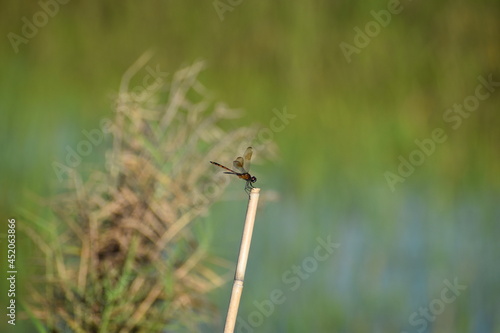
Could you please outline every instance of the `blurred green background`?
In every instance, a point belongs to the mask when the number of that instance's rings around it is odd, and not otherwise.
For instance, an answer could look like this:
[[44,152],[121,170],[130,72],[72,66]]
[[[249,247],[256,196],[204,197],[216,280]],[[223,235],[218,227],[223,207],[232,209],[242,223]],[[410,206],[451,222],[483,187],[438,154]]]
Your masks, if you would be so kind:
[[[402,1],[388,17],[393,5],[387,1],[147,1],[73,1],[53,7],[42,5],[48,1],[3,2],[0,24],[3,37],[0,71],[1,200],[2,224],[0,231],[5,236],[7,217],[15,217],[17,207],[33,208],[29,193],[46,196],[55,192],[59,183],[51,164],[64,159],[66,146],[75,147],[83,138],[82,130],[98,128],[100,119],[113,117],[113,103],[122,75],[141,54],[151,49],[155,54],[149,65],[171,74],[181,66],[202,58],[208,65],[200,79],[217,99],[247,112],[230,127],[259,123],[265,128],[270,128],[275,108],[295,116],[283,129],[272,134],[280,149],[281,160],[262,164],[256,155],[253,170],[264,193],[278,193],[279,201],[261,201],[239,314],[238,332],[500,332],[499,280],[500,228],[499,190],[500,186],[500,87],[480,88],[486,99],[473,99],[480,77],[500,82],[500,3],[496,1]],[[235,262],[246,204],[242,194],[240,200],[229,200],[216,204],[203,222],[213,232],[213,252]],[[221,313],[215,325],[203,328],[207,332],[221,331],[231,289],[230,283],[209,295]],[[437,127],[447,136],[429,155],[420,154],[415,140],[428,140]],[[414,172],[391,186],[385,173],[398,174],[401,158],[415,160]],[[41,26],[20,44],[12,43],[13,33],[23,38],[23,17],[32,22],[35,15]],[[316,258],[319,237],[339,245],[323,261]],[[79,168],[83,173],[90,163],[102,163],[105,145],[97,147]],[[464,102],[475,111],[450,112],[446,110]],[[33,326],[19,321],[14,331],[33,332]],[[225,199],[241,191],[242,184],[234,181]],[[1,238],[1,268],[5,272],[5,237]],[[19,242],[19,261],[30,262],[22,255],[31,252]],[[269,305],[275,290],[282,291],[278,304]],[[55,14],[43,25],[43,7]],[[357,47],[347,58],[340,45]],[[6,285],[2,281],[2,306],[4,310]],[[0,330],[9,330],[3,313]],[[463,285],[453,292],[448,283]]]

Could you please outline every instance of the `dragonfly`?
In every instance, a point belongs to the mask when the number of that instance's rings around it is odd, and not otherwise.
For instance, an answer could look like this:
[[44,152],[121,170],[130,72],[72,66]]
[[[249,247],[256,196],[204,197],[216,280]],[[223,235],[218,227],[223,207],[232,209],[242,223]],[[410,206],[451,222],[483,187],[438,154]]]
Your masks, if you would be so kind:
[[248,171],[250,166],[250,162],[253,152],[253,147],[248,147],[242,157],[240,156],[236,158],[233,162],[233,166],[237,171],[231,169],[220,164],[216,162],[211,161],[209,162],[213,164],[222,168],[226,170],[225,174],[230,174],[235,175],[241,179],[246,180],[245,190],[248,194],[253,187],[254,189],[253,185],[258,179],[254,176],[250,175]]

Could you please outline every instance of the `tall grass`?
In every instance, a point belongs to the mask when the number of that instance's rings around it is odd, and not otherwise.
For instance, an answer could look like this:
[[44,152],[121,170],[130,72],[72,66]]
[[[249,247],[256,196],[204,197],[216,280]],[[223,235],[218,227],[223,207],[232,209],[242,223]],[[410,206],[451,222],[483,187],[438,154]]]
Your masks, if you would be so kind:
[[226,185],[225,178],[212,177],[215,171],[207,161],[216,157],[228,159],[229,147],[247,145],[247,139],[255,136],[257,127],[242,127],[232,131],[225,131],[220,126],[221,121],[235,118],[239,114],[220,103],[213,105],[205,88],[197,78],[204,65],[199,61],[175,73],[171,81],[144,87],[150,96],[132,94],[129,89],[130,81],[149,59],[149,55],[144,55],[124,75],[116,105],[116,117],[112,124],[113,144],[107,154],[107,166],[105,171],[95,170],[85,179],[73,170],[64,194],[46,201],[51,208],[54,218],[50,221],[42,221],[37,217],[25,212],[32,222],[33,227],[25,227],[26,232],[41,251],[43,258],[43,277],[33,281],[28,307],[41,326],[52,332],[156,332],[167,329],[196,331],[201,322],[209,320],[213,311],[206,298],[206,293],[224,283],[233,270],[225,261],[209,254],[205,243],[192,231],[193,224],[219,196]]

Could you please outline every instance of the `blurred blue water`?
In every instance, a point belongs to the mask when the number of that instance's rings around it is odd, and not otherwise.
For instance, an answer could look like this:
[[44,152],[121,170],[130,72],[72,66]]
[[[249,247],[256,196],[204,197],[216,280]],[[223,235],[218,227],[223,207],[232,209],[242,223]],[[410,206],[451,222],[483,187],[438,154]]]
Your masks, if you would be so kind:
[[[436,197],[420,191],[408,191],[400,194],[393,200],[386,200],[385,205],[374,212],[372,205],[354,199],[356,210],[348,205],[315,206],[312,199],[305,207],[285,198],[282,202],[268,204],[264,211],[259,212],[239,316],[246,318],[259,309],[253,304],[269,299],[269,293],[276,288],[285,291],[286,303],[276,305],[272,314],[265,318],[261,326],[253,328],[256,332],[301,332],[305,329],[317,332],[492,332],[499,329],[499,307],[496,299],[499,289],[498,278],[500,271],[497,264],[500,251],[498,219],[500,210],[495,204],[495,196],[478,193],[461,194],[453,198]],[[305,258],[313,256],[318,237],[328,237],[341,244],[326,261],[318,262],[317,269],[302,280],[297,290],[291,290],[291,284],[285,282],[283,274],[295,266],[302,266]],[[453,297],[447,286],[454,283],[465,288],[448,304],[443,297]],[[220,310],[224,312],[227,300],[219,299]]]

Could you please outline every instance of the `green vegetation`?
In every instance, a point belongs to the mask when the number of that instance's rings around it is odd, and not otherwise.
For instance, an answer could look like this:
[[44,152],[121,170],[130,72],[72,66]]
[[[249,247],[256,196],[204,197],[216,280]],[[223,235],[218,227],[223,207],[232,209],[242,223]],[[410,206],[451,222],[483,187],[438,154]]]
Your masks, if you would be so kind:
[[[225,120],[221,127],[232,130],[258,123],[270,129],[277,110],[293,115],[283,129],[271,133],[278,145],[280,159],[272,163],[261,163],[263,159],[256,153],[253,170],[264,195],[279,194],[279,200],[266,202],[258,215],[240,311],[241,318],[256,332],[420,332],[490,332],[500,330],[498,301],[499,208],[497,203],[500,185],[499,124],[500,86],[484,85],[479,94],[491,93],[486,99],[478,98],[476,88],[484,80],[500,81],[499,4],[493,1],[465,2],[429,2],[403,1],[395,12],[388,1],[351,2],[303,1],[273,2],[243,1],[220,14],[211,2],[187,1],[178,2],[90,1],[61,4],[52,18],[15,51],[8,38],[4,38],[0,103],[0,134],[2,142],[1,189],[3,220],[16,215],[19,209],[38,213],[49,224],[53,219],[31,202],[32,192],[44,197],[61,192],[61,185],[52,163],[66,161],[68,146],[74,150],[92,129],[100,128],[102,119],[113,119],[114,102],[124,73],[146,51],[153,50],[152,57],[130,84],[141,88],[143,78],[152,73],[170,79],[179,68],[201,58],[208,66],[199,79],[212,94],[211,99],[245,111],[243,118]],[[235,262],[244,209],[244,195],[241,183],[229,185],[227,195],[196,223],[200,234],[211,234],[209,253]],[[9,31],[22,36],[23,16],[30,20],[41,10],[39,2],[11,2],[5,3],[0,26],[6,37]],[[113,140],[108,136],[74,169],[86,177],[96,169],[104,169],[105,154]],[[210,293],[220,315],[205,331],[220,331],[229,295],[229,284]],[[340,244],[326,261],[309,262],[304,258],[313,257],[319,236]],[[21,286],[36,269],[30,268],[36,251],[26,238],[19,249],[25,273],[19,277]],[[440,298],[446,281],[454,282],[468,286],[449,304]],[[427,151],[414,141],[427,142],[437,128],[447,137]],[[280,288],[287,300],[270,308],[271,292]],[[425,318],[418,310],[444,303],[443,311]],[[299,277],[300,287],[283,281],[283,274],[289,271]],[[339,44],[348,43],[358,49],[347,59]],[[385,177],[387,171],[405,180],[393,184],[393,192]],[[265,134],[256,134],[248,143],[265,145]],[[397,171],[403,162],[407,172]],[[235,143],[234,154],[241,153]]]

